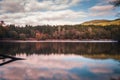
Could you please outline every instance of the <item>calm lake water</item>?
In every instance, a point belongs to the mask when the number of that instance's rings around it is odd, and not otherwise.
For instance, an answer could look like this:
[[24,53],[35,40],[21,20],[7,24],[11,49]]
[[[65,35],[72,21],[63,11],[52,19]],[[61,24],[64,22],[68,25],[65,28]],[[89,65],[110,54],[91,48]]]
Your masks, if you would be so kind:
[[15,57],[23,58],[26,60],[11,60],[11,58],[6,58],[0,57],[0,80],[120,80],[120,44],[116,43],[70,43],[66,42],[58,43],[60,42],[52,43],[48,42],[30,43],[25,42],[23,43],[7,43],[3,42],[5,43],[0,43],[0,54],[3,54]]

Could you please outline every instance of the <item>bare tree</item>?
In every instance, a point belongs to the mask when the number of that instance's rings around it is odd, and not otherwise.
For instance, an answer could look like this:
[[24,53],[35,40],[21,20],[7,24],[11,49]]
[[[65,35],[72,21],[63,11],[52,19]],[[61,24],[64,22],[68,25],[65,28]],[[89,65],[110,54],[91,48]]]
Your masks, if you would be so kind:
[[[111,2],[109,2],[115,6],[113,7],[120,7],[120,0],[114,0]],[[120,18],[120,12],[118,12],[116,16]]]
[[116,7],[119,7],[120,5],[120,0],[115,0],[110,3],[112,4]]

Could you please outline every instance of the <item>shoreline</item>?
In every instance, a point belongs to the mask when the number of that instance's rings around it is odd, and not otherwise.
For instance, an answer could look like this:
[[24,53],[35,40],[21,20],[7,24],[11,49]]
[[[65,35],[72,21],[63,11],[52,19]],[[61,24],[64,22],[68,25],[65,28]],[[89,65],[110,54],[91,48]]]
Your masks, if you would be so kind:
[[8,42],[19,43],[32,42],[74,42],[87,43],[117,43],[119,41],[115,40],[0,40],[0,42]]

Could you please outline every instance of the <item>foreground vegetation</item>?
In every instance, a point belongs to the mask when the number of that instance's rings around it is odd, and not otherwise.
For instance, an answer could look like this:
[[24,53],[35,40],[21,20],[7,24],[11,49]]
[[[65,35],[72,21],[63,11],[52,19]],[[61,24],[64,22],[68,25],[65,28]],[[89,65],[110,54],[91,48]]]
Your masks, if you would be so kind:
[[7,39],[24,40],[40,40],[57,39],[63,39],[61,40],[70,39],[79,39],[77,40],[89,39],[87,40],[92,39],[96,40],[103,39],[107,39],[120,40],[120,25],[115,24],[113,25],[92,25],[94,24],[86,25],[81,24],[79,25],[72,25],[56,26],[45,25],[39,26],[41,25],[36,26],[26,25],[25,27],[21,27],[13,25],[4,26],[0,25],[0,39],[3,40],[1,39],[5,39],[9,40]]

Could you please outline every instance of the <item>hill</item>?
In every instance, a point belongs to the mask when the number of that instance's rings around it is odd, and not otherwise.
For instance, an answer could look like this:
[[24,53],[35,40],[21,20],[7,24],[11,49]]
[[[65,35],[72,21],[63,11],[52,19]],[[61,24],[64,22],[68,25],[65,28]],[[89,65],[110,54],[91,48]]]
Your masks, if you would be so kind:
[[82,25],[100,25],[104,26],[109,25],[120,25],[120,19],[116,19],[114,20],[93,20],[82,23]]

